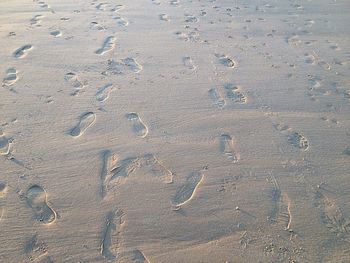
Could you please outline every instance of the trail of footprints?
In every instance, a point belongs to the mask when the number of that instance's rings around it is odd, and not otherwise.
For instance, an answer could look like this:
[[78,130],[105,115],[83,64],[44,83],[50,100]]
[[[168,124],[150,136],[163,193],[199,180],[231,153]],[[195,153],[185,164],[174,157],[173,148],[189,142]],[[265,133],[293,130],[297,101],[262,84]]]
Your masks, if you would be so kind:
[[[109,151],[102,152],[101,187],[100,192],[103,199],[112,188],[119,187],[126,182],[129,176],[141,169],[148,174],[161,178],[167,183],[173,183],[173,173],[168,169],[152,154],[136,157],[123,158]],[[135,249],[123,254],[121,249],[122,237],[121,237],[125,222],[125,215],[122,210],[107,213],[101,237],[100,252],[101,256],[108,260],[114,260],[123,255],[130,262],[149,262],[141,250]],[[331,231],[338,234],[348,234],[350,227],[350,222],[346,220],[341,210],[334,200],[317,191],[316,195],[317,205],[320,209],[322,220]],[[28,188],[25,196],[28,206],[32,209],[35,220],[47,225],[52,224],[57,218],[57,213],[48,202],[46,190],[37,184]],[[270,179],[273,185],[272,198],[274,206],[269,217],[270,223],[281,225],[285,231],[291,228],[291,203],[287,194],[282,192],[275,177],[271,175]],[[177,189],[171,200],[171,205],[176,210],[189,203],[194,197],[204,179],[204,169],[190,173],[185,180]],[[208,94],[213,105],[221,109],[227,105],[226,99],[234,104],[245,104],[249,101],[240,86],[228,84],[223,87],[223,93],[217,88],[208,89]],[[124,74],[128,72],[139,73],[143,67],[131,56],[117,61],[109,60],[107,72],[111,74]],[[240,160],[240,156],[236,148],[235,139],[226,133],[219,136],[219,152],[230,161],[236,163]],[[48,248],[46,244],[38,240],[38,236],[34,235],[27,243],[25,250],[28,257],[32,262],[47,256]],[[71,137],[80,137],[93,125],[96,119],[96,113],[88,112],[80,116],[77,124],[70,131]],[[126,113],[125,117],[130,123],[132,133],[141,138],[145,138],[148,134],[148,128],[137,112]],[[287,140],[290,144],[300,150],[305,151],[309,149],[308,139],[302,134],[283,127],[278,124],[276,128],[282,132],[288,132]],[[75,89],[72,95],[78,95],[85,86],[75,73],[70,72],[65,75],[65,80],[71,84]],[[98,55],[103,55],[113,50],[116,44],[116,37],[110,35],[104,41],[101,47],[94,52]],[[116,88],[111,84],[107,84],[99,89],[96,93],[96,101],[105,102]],[[16,68],[11,68],[6,71],[6,75],[2,82],[2,86],[11,87],[18,79]],[[326,70],[330,70],[329,64],[319,59],[317,55],[306,53],[304,62],[311,65],[317,64]],[[234,59],[224,54],[214,54],[220,64],[230,69],[236,68],[237,64]],[[0,156],[9,154],[12,142],[0,131]],[[175,32],[179,39],[195,42],[199,41],[199,33],[195,31],[189,32]],[[13,57],[20,59],[26,57],[33,48],[29,43],[19,48],[13,52]],[[117,12],[124,8],[123,4],[112,7],[104,2],[96,5],[96,10]],[[189,55],[183,58],[183,65],[192,72],[197,68]],[[129,21],[121,16],[114,17],[116,24],[123,27],[128,26]],[[287,42],[292,45],[297,46],[301,44],[298,34],[288,38]],[[43,15],[36,15],[30,20],[31,25],[40,26]],[[197,17],[191,14],[185,14],[185,23],[195,23],[199,21]],[[105,30],[106,28],[92,21],[89,28],[99,30]],[[7,185],[0,182],[0,198],[6,194]],[[159,20],[170,21],[169,15],[159,14]],[[52,36],[58,37],[62,34],[59,30],[50,32]],[[321,80],[313,79],[313,87],[317,88]],[[168,3],[173,6],[179,6],[179,1],[173,0]],[[42,1],[38,3],[44,8],[50,7]]]

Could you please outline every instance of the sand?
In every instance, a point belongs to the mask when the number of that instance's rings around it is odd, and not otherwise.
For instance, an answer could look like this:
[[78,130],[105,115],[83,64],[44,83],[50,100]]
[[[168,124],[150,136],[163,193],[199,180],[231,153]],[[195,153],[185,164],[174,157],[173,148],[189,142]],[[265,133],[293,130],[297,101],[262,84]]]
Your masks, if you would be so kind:
[[350,3],[345,0],[274,1],[270,0],[128,0],[113,1],[79,0],[1,0],[0,5],[0,178],[0,262],[277,262],[350,262],[350,30]]

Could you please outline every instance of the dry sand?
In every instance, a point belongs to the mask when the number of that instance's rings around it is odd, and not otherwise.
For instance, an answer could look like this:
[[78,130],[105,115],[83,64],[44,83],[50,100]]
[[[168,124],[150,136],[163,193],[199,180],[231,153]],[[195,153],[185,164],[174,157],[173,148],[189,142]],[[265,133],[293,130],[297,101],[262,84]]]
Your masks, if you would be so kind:
[[0,107],[0,262],[293,262],[350,262],[350,27],[350,3],[346,0],[128,0],[113,1],[81,0],[0,0],[0,76],[2,81]]

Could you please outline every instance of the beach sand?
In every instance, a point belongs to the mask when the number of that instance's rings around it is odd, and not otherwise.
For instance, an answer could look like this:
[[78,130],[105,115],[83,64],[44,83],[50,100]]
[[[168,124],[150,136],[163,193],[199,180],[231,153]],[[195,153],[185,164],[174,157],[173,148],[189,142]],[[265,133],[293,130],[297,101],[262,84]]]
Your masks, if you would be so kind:
[[271,262],[350,262],[350,3],[345,0],[280,0],[128,0],[113,1],[79,0],[1,0],[0,5],[0,166],[0,262]]

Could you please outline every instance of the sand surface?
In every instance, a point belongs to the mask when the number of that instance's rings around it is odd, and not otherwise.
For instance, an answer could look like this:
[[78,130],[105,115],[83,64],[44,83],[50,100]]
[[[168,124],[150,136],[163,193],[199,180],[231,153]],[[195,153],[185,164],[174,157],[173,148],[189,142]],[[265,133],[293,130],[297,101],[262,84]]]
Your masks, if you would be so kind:
[[0,262],[231,262],[350,262],[350,2],[346,0],[164,0],[46,0],[0,0],[0,192]]

